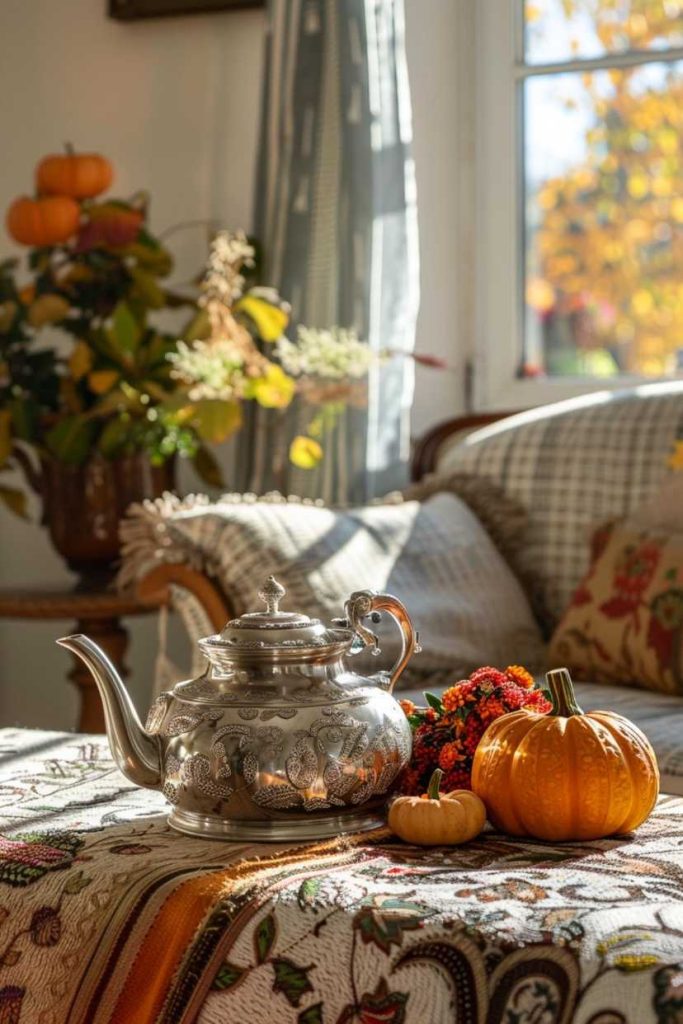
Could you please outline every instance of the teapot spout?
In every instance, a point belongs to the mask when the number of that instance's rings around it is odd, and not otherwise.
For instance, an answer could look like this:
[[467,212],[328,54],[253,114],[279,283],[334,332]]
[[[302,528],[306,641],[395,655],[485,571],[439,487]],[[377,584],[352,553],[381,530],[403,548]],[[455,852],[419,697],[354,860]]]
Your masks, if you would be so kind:
[[161,789],[161,753],[158,738],[145,731],[127,691],[112,662],[96,643],[84,635],[76,634],[56,640],[58,644],[66,648],[83,660],[90,670],[98,687],[104,710],[107,736],[113,757],[119,769],[130,781],[145,788]]

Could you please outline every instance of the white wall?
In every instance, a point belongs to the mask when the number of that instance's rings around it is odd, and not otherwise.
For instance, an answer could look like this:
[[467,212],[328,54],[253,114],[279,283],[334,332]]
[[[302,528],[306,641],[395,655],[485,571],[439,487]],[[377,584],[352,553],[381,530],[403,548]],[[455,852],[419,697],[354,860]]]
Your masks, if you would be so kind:
[[[217,218],[229,226],[249,226],[261,72],[262,12],[241,12],[124,24],[105,17],[106,0],[2,0],[0,7],[0,203],[32,188],[32,172],[38,157],[70,140],[77,148],[105,152],[116,164],[115,192],[124,196],[144,187],[152,194],[151,221],[156,232],[186,220]],[[76,723],[76,694],[64,678],[69,656],[54,646],[54,638],[69,629],[69,623],[0,623],[0,725],[15,723],[68,728]],[[71,580],[41,529],[14,519],[0,508],[0,585],[64,585]],[[146,704],[155,640],[153,621],[133,621],[131,658],[135,695],[141,705]],[[207,233],[197,228],[173,236],[173,249],[177,256],[177,280],[189,279],[202,266]],[[4,231],[0,231],[0,254],[10,250]]]
[[[117,168],[116,191],[124,196],[144,187],[152,193],[152,227],[159,232],[181,221],[216,218],[228,225],[249,227],[260,96],[262,12],[239,12],[125,24],[111,21],[104,14],[105,0],[2,0],[0,7],[0,123],[0,201],[30,189],[33,166],[39,157],[69,140],[78,148],[99,150],[113,159]],[[461,409],[459,323],[466,298],[458,281],[471,253],[458,244],[460,194],[467,185],[469,169],[463,158],[463,132],[458,131],[458,99],[465,86],[456,54],[461,11],[471,0],[406,0],[408,62],[412,87],[422,266],[422,300],[418,331],[417,351],[448,357],[455,372],[443,373],[418,369],[413,425],[416,433]],[[76,695],[63,679],[68,657],[54,646],[54,637],[70,627],[68,623],[0,623],[0,726],[13,723],[70,728],[76,723]],[[0,508],[0,585],[65,585],[70,578],[41,529],[12,519]],[[133,693],[141,707],[146,704],[156,638],[152,621],[132,622]],[[173,236],[178,281],[192,276],[202,262],[206,236],[197,228]]]

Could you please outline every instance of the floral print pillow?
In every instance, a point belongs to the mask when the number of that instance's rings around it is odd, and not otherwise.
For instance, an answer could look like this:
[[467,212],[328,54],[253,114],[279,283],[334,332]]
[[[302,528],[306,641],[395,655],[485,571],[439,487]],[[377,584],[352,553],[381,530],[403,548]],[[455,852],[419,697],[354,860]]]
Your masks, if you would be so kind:
[[683,533],[673,534],[614,523],[598,531],[594,537],[592,566],[580,584],[551,640],[549,657],[550,663],[566,665],[578,679],[640,686],[662,692],[683,694]]

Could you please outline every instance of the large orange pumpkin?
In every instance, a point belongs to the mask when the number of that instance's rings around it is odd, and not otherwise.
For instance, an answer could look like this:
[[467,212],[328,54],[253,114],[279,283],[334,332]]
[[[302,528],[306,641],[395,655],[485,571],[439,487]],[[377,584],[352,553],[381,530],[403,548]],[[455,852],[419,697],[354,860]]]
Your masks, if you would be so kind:
[[9,207],[6,216],[6,225],[8,232],[13,239],[21,244],[38,247],[58,244],[66,241],[75,234],[78,229],[80,217],[80,208],[74,199],[66,196],[50,196],[37,199],[26,197],[18,197]]
[[91,198],[107,190],[111,185],[113,178],[113,169],[111,163],[103,156],[94,153],[82,154],[68,151],[63,154],[48,155],[41,160],[36,169],[36,187],[40,194],[69,196],[76,199]]
[[486,805],[490,820],[499,830],[515,835],[550,840],[588,840],[631,831],[646,819],[657,802],[659,775],[655,754],[643,733],[624,717],[609,711],[594,711],[584,714],[577,704],[569,672],[562,668],[546,674],[554,708],[548,715],[522,710],[502,716],[491,723],[482,738],[473,759],[472,788]]

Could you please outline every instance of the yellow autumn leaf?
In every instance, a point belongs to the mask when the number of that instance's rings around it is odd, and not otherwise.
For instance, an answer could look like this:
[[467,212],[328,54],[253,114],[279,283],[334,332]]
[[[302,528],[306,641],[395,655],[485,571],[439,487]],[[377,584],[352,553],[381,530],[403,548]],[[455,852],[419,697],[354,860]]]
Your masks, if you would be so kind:
[[242,414],[240,404],[236,401],[228,401],[217,399],[201,399],[193,405],[193,422],[199,435],[203,440],[213,443],[222,443],[242,425]]
[[308,470],[314,468],[321,460],[323,456],[323,450],[320,444],[316,440],[302,435],[298,435],[292,440],[289,451],[289,458],[292,463],[299,468]]
[[68,361],[69,372],[74,381],[78,381],[89,372],[92,366],[93,357],[91,347],[85,342],[79,339],[76,343]]
[[683,440],[679,440],[675,442],[673,454],[669,457],[668,463],[669,467],[674,470],[683,470]]
[[246,295],[235,303],[234,310],[246,313],[254,323],[261,338],[266,342],[275,342],[281,337],[289,321],[289,316],[283,309],[261,298],[251,295]]
[[637,289],[633,295],[631,301],[631,306],[634,313],[638,316],[645,316],[653,309],[654,301],[652,293],[644,289]]
[[683,223],[683,197],[677,197],[672,200],[670,208],[672,217],[679,223]]
[[629,194],[632,198],[639,199],[643,198],[649,193],[649,183],[646,175],[639,172],[634,172],[628,177],[627,186]]
[[96,394],[101,395],[105,394],[111,390],[119,380],[119,371],[111,370],[92,371],[88,376],[88,384],[91,390]]
[[296,388],[295,381],[284,372],[281,367],[275,364],[270,364],[266,373],[263,377],[255,379],[251,385],[251,394],[260,405],[266,408],[285,408],[291,401]]
[[35,299],[30,305],[27,316],[29,323],[34,327],[38,328],[50,323],[55,323],[65,319],[69,312],[70,306],[69,302],[61,296],[54,294],[44,294]]
[[555,305],[555,290],[545,279],[534,277],[529,280],[526,287],[526,300],[528,305],[540,313],[548,312]]
[[0,466],[4,465],[10,456],[12,443],[11,430],[11,414],[9,410],[5,409],[0,409]]

